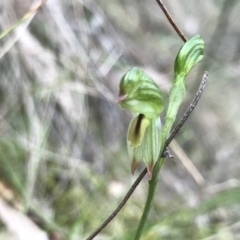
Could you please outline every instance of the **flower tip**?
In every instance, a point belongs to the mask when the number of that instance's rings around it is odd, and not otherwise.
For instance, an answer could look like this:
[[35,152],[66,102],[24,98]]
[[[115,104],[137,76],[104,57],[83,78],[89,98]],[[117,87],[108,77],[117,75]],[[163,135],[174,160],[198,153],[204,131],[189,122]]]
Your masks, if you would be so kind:
[[131,163],[131,172],[133,176],[138,163],[134,158]]
[[147,166],[148,175],[149,177],[149,182],[152,178],[153,171],[154,167],[154,164],[152,160]]
[[117,102],[121,103],[122,102],[126,99],[127,95],[126,94],[124,95],[119,95],[118,100],[117,98]]

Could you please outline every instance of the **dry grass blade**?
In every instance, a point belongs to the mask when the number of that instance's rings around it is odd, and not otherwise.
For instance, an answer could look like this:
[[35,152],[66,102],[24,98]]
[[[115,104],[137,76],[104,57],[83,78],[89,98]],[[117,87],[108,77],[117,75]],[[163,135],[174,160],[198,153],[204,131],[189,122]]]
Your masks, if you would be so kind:
[[19,25],[24,21],[27,19],[41,7],[44,5],[47,0],[43,0],[39,5],[32,9],[28,12],[20,19],[7,29],[3,32],[0,35],[0,39],[1,39],[11,32],[12,31]]
[[192,162],[183,150],[175,140],[173,139],[170,146],[171,148],[174,152],[178,158],[197,183],[197,184],[202,185],[205,183],[205,180],[194,164]]

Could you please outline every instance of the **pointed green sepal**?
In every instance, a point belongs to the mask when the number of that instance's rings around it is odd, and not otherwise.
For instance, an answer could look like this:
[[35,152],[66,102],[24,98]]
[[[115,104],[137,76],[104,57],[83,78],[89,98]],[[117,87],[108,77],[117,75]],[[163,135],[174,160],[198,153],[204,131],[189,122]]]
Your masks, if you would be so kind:
[[160,153],[161,145],[161,123],[160,118],[154,118],[149,121],[149,125],[146,129],[145,132],[141,145],[135,146],[137,147],[132,147],[128,141],[128,149],[129,155],[132,161],[131,166],[132,173],[134,173],[136,167],[138,162],[140,161],[144,161],[147,167],[148,171],[149,179],[151,179],[152,178],[153,168],[158,159]]
[[138,114],[144,114],[148,118],[157,117],[163,110],[164,106],[163,102],[163,98],[160,90],[156,84],[149,75],[142,70],[137,68],[131,68],[122,78],[120,84],[120,90],[119,97],[118,101],[122,108],[124,108]]
[[202,60],[204,52],[204,42],[200,36],[196,35],[190,39],[183,45],[179,51],[175,61],[174,67],[174,71],[175,75],[182,75],[186,76],[195,65]]

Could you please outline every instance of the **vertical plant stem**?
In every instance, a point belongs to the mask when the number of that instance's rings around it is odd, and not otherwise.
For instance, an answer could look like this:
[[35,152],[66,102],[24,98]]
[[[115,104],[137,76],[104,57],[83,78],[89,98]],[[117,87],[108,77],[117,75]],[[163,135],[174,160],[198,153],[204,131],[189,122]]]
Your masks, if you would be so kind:
[[141,236],[144,226],[149,214],[152,202],[155,193],[156,185],[157,187],[158,178],[160,171],[162,165],[164,161],[164,158],[161,158],[160,161],[157,162],[154,168],[153,176],[151,180],[149,181],[149,185],[147,198],[142,216],[138,226],[137,232],[136,232],[134,240],[139,240]]
[[[183,88],[179,84],[179,80],[178,82],[174,81],[174,83],[171,89],[170,93],[170,97],[168,109],[167,114],[165,120],[166,120],[162,131],[162,144],[159,157],[157,162],[155,166],[154,165],[154,170],[152,179],[149,181],[149,185],[147,199],[145,205],[137,230],[134,240],[139,240],[141,236],[143,229],[148,217],[155,191],[157,185],[161,167],[165,159],[161,157],[164,149],[167,138],[168,137],[174,122],[180,105],[183,100],[185,93],[185,89],[183,84]],[[184,82],[184,78],[176,76],[181,82]],[[178,98],[176,98],[176,95],[178,95]]]
[[162,155],[162,153],[165,147],[165,143],[168,135],[171,129],[172,125],[173,122],[169,124],[165,124],[163,129],[162,144],[159,159],[154,167],[154,170],[152,178],[149,182],[149,185],[147,199],[144,208],[135,236],[134,240],[139,240],[141,236],[145,224],[149,214],[152,202],[155,192],[158,181],[159,176],[161,168],[165,158],[161,157]]

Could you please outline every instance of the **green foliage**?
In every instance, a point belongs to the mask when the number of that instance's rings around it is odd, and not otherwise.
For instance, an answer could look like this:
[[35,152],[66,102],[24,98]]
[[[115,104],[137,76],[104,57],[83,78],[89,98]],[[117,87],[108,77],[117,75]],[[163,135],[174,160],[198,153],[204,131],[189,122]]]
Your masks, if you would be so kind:
[[[112,1],[107,4],[105,0],[100,0],[95,7],[90,4],[70,1],[61,2],[57,16],[49,15],[49,8],[45,7],[38,12],[24,32],[20,28],[1,40],[2,52],[6,52],[0,63],[1,75],[1,111],[0,170],[1,180],[21,195],[31,183],[26,172],[31,154],[39,153],[39,168],[35,172],[37,180],[30,203],[35,210],[42,213],[47,221],[56,221],[71,239],[83,239],[104,221],[121,200],[124,194],[143,167],[141,163],[134,176],[130,176],[123,137],[130,119],[115,106],[115,82],[123,68],[129,68],[134,65],[145,66],[149,74],[163,86],[165,110],[168,102],[166,90],[168,86],[166,78],[172,75],[172,64],[180,41],[170,28],[168,22],[158,20],[161,13],[155,2],[119,1]],[[173,2],[167,6],[175,18],[191,22],[183,25],[189,35],[197,29],[204,35],[204,39],[208,44],[207,56],[196,74],[191,72],[191,95],[203,71],[208,70],[211,74],[211,82],[197,109],[201,115],[193,115],[177,137],[177,141],[206,179],[206,185],[198,186],[191,181],[191,176],[184,168],[175,154],[175,160],[165,161],[164,174],[156,191],[154,205],[143,233],[142,239],[181,239],[239,239],[239,231],[235,225],[239,220],[239,189],[229,185],[229,190],[217,193],[204,192],[205,187],[213,187],[231,179],[239,179],[238,153],[239,139],[239,114],[237,101],[239,94],[239,53],[238,48],[239,26],[236,24],[240,5],[237,1],[216,1],[215,5],[208,1],[198,5],[185,1],[178,6],[179,11],[174,11],[176,6]],[[99,235],[100,239],[132,240],[142,210],[148,183],[144,180],[120,213]],[[13,25],[15,16],[20,19],[26,6],[18,1],[3,0],[0,29],[3,31]],[[109,186],[116,181],[124,186],[118,195],[109,194]],[[35,143],[42,143],[45,128],[49,129],[49,137],[45,144],[36,146]],[[33,107],[37,115],[25,114],[30,110],[28,97],[33,98]],[[221,232],[221,228],[233,234],[232,238],[224,237]],[[194,196],[196,206],[189,203],[187,193]],[[58,21],[63,15],[65,23],[59,25]],[[79,228],[78,235],[71,234],[75,228]],[[203,224],[199,224],[198,219],[208,219]],[[42,134],[35,136],[35,130],[39,129]],[[31,125],[37,126],[32,131],[28,129]],[[81,117],[87,117],[87,126]],[[83,95],[83,105],[78,97]],[[74,105],[78,107],[78,114],[74,110]],[[31,51],[32,44],[37,51]],[[35,122],[36,115],[39,121]]]
[[20,195],[24,198],[25,192],[24,187],[26,180],[25,167],[26,163],[26,159],[28,155],[26,152],[18,142],[16,139],[12,138],[1,138],[0,141],[0,165],[1,163],[0,171],[0,175],[2,180],[6,183]]

